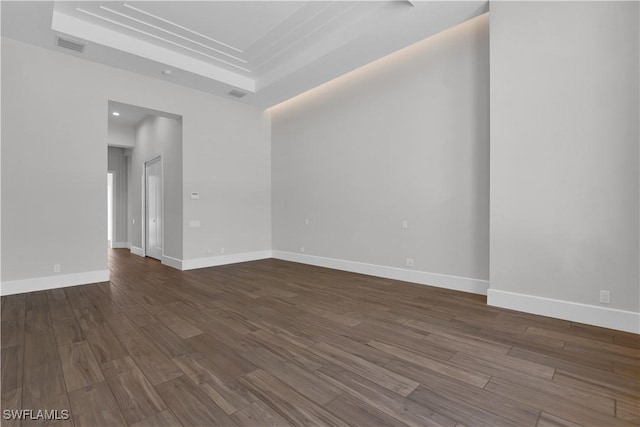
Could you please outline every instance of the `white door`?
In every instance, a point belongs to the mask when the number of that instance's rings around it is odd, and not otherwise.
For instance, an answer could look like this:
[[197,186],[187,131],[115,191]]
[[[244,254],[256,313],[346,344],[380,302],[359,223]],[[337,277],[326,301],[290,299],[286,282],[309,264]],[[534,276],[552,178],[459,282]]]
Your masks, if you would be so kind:
[[145,182],[146,240],[146,255],[161,260],[162,256],[162,180],[162,171],[160,157],[145,164]]

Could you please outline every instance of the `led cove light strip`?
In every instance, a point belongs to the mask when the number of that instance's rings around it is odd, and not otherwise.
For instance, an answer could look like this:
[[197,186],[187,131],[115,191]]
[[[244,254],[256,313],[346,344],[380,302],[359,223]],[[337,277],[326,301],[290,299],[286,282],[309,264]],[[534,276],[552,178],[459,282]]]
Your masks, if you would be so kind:
[[145,11],[137,8],[125,3],[123,6],[130,9],[151,17],[191,33],[214,42],[218,44],[240,53],[243,53],[243,50],[234,47],[202,34],[160,17]]
[[187,37],[177,34],[165,29],[146,22],[142,20],[138,19],[117,11],[111,9],[101,5],[100,9],[107,11],[111,13],[134,21],[179,38],[191,43],[195,44],[218,53],[226,56],[238,61],[246,64],[247,61],[225,52],[219,50],[202,43],[193,40]]
[[226,61],[180,44],[163,38],[155,35],[119,22],[99,15],[85,10],[80,8],[76,8],[77,11],[81,12],[94,17],[128,29],[162,41],[192,52],[212,59],[219,62],[226,64],[230,66],[244,71],[250,73],[252,70],[247,69]]

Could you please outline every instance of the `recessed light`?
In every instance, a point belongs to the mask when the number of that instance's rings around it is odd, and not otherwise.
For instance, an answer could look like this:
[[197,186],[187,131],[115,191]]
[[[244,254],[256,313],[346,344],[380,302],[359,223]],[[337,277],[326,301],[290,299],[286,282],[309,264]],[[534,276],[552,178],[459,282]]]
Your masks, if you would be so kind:
[[162,71],[162,75],[166,77],[168,77],[172,75],[172,70],[168,69],[166,69]]
[[116,111],[112,112],[112,115],[114,116],[118,116],[121,114],[118,112],[114,112]]

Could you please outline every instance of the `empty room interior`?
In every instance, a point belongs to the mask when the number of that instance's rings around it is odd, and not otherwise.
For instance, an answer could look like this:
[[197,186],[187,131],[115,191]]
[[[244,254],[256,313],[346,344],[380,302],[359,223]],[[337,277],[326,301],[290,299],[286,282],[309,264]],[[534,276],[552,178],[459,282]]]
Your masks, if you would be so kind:
[[640,1],[132,1],[1,1],[1,29],[1,422],[5,426],[462,426],[639,426],[640,418]]

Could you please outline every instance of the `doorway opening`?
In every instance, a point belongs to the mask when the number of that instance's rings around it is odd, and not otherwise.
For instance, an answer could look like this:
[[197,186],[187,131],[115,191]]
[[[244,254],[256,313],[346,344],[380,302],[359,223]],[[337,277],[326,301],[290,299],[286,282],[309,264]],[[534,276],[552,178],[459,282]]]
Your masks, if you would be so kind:
[[108,101],[108,131],[107,135],[108,155],[108,172],[113,172],[112,190],[109,208],[110,212],[108,230],[108,236],[110,240],[109,263],[123,258],[114,255],[125,248],[137,255],[159,260],[166,265],[173,266],[182,259],[183,243],[183,219],[182,116],[166,112],[114,101]]

